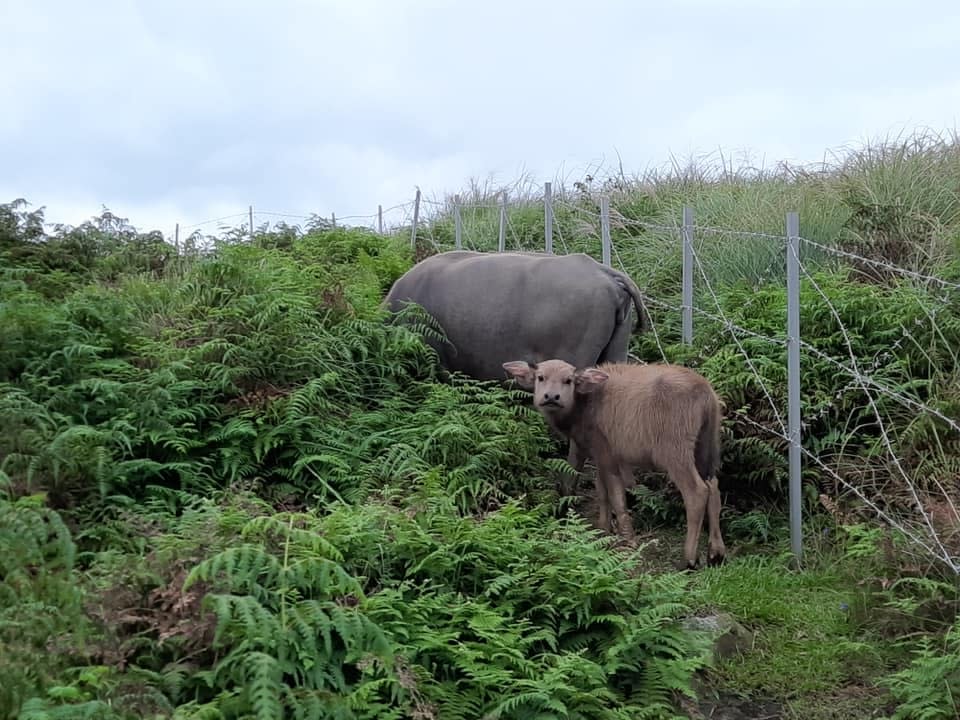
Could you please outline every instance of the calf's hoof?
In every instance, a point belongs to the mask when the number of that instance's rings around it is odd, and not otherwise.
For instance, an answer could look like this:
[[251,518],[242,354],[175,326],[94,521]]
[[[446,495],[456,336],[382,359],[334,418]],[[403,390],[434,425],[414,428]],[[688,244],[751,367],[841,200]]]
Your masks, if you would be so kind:
[[711,567],[718,567],[727,561],[727,549],[721,545],[719,549],[707,551],[707,564]]

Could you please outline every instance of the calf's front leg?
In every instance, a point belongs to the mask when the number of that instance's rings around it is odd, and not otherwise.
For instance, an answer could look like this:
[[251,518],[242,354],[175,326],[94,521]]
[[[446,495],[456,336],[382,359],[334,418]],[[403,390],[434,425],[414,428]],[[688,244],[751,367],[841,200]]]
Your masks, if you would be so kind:
[[626,502],[626,478],[630,476],[630,468],[622,466],[613,471],[606,474],[607,491],[612,509],[613,514],[616,519],[620,537],[629,545],[635,544],[636,537],[631,515]]
[[562,476],[559,483],[561,496],[568,496],[573,495],[578,483],[579,476],[583,469],[587,456],[572,438],[569,441],[569,445],[567,461],[575,470],[575,474],[572,478],[566,475]]
[[606,482],[606,477],[607,473],[604,468],[598,467],[594,477],[595,501],[597,517],[596,522],[598,528],[605,532],[610,532],[610,512],[608,492],[608,486]]

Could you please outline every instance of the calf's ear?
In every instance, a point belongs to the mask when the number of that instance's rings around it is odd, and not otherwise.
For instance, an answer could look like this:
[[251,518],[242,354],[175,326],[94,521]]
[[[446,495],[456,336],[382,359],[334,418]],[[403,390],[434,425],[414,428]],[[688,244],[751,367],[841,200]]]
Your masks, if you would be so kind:
[[534,388],[534,381],[536,369],[536,365],[525,361],[513,361],[501,364],[508,376],[516,380],[517,384],[524,389],[531,390]]
[[588,368],[578,371],[575,375],[575,385],[577,393],[586,394],[593,392],[603,385],[609,377],[608,373],[596,368]]

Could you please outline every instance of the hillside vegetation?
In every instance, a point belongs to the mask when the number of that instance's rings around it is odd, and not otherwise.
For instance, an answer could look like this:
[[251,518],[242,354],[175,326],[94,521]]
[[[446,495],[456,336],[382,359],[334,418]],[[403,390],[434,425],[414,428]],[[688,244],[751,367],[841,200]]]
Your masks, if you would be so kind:
[[[108,212],[78,227],[47,227],[41,211],[16,200],[0,208],[0,718],[694,718],[716,704],[770,703],[781,717],[953,718],[960,704],[960,587],[947,559],[960,562],[960,438],[950,423],[960,415],[960,260],[960,145],[921,138],[856,151],[820,172],[737,173],[696,167],[634,178],[589,179],[556,191],[556,250],[599,253],[597,193],[611,196],[615,258],[648,294],[656,332],[634,338],[632,352],[643,361],[683,361],[711,378],[725,402],[722,523],[732,557],[724,567],[675,574],[666,558],[679,554],[683,510],[677,494],[655,474],[633,492],[632,508],[645,542],[635,551],[618,547],[553,490],[564,452],[519,392],[441,374],[423,337],[437,330],[415,311],[408,326],[385,324],[378,305],[389,287],[418,257],[453,246],[452,202],[424,220],[411,250],[409,226],[384,237],[363,229],[282,226],[189,240],[179,254],[159,233],[143,233]],[[802,290],[805,548],[804,568],[791,569],[785,513],[787,454],[776,415],[786,411],[785,348],[785,308],[781,235],[787,210],[799,210],[806,247]],[[693,346],[679,343],[680,247],[674,229],[684,205],[693,205],[699,225],[757,233],[698,232],[698,309]],[[740,652],[716,658],[685,619],[720,611],[731,614],[753,638]],[[465,243],[496,249],[498,219],[492,189],[474,187],[463,201],[486,207],[463,212]],[[543,243],[543,205],[514,187],[508,246],[536,249]],[[837,369],[853,356],[880,388],[869,403],[863,385]],[[945,280],[939,284],[889,272],[887,264]],[[916,541],[940,543],[945,559],[924,551]],[[732,335],[723,321],[756,333]]]

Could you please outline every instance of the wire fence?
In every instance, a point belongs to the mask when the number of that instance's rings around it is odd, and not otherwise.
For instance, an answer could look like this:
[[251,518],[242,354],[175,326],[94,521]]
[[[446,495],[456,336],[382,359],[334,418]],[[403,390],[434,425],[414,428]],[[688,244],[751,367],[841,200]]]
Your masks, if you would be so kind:
[[187,224],[178,223],[164,235],[179,255],[208,251],[225,235],[252,237],[257,234],[282,231],[288,229],[298,232],[315,228],[340,227],[366,228],[385,234],[395,233],[400,228],[410,225],[416,200],[411,200],[386,207],[378,206],[377,212],[344,216],[295,213],[259,209],[249,206],[246,212],[240,212]]
[[[849,327],[828,289],[822,286],[809,257],[831,256],[839,260],[873,266],[927,289],[926,300],[947,308],[960,288],[956,282],[841,249],[800,235],[797,215],[793,220],[798,229],[791,235],[694,224],[681,216],[674,225],[631,219],[600,203],[600,209],[560,199],[544,210],[544,220],[559,208],[568,215],[565,227],[575,230],[578,251],[596,252],[603,261],[627,273],[637,280],[648,307],[660,310],[660,317],[685,317],[692,336],[682,340],[693,343],[692,328],[703,321],[715,335],[703,342],[702,356],[709,356],[710,345],[728,344],[739,357],[759,398],[759,404],[734,414],[736,422],[781,445],[797,459],[789,467],[794,552],[800,555],[800,501],[805,480],[812,472],[841,494],[852,494],[879,519],[900,531],[911,542],[908,550],[960,574],[960,477],[951,474],[949,462],[939,475],[910,458],[904,436],[909,434],[895,424],[909,416],[914,427],[924,419],[936,425],[934,445],[960,441],[960,420],[938,406],[938,401],[914,390],[909,380],[898,385],[885,370],[893,356],[866,358],[858,356],[859,330]],[[787,301],[787,311],[800,317],[800,286],[813,291],[812,301],[820,304],[839,332],[839,350],[833,337],[824,351],[815,323],[801,336],[798,321],[791,332],[785,316],[781,332],[765,332],[736,323],[713,281],[704,251],[708,237],[765,244],[770,257],[798,275]],[[623,254],[640,253],[640,233],[654,233],[671,238],[690,257],[681,270],[685,299],[679,303],[652,296]],[[812,442],[805,435],[851,393],[858,393],[861,434],[870,432],[874,446],[868,457],[845,458],[843,446]],[[812,392],[804,392],[802,369],[819,361],[835,373],[841,387],[832,401],[813,402]],[[769,355],[756,356],[756,343],[795,355],[796,371],[788,371],[788,390],[785,397],[782,380],[773,381],[760,365]],[[505,242],[501,239],[496,250],[545,251],[544,245],[524,240],[508,217]],[[491,233],[480,241],[459,230],[454,247],[491,250]],[[669,359],[663,343],[676,332],[653,321],[650,330],[662,359]],[[849,466],[853,461],[869,465],[886,479],[866,483],[865,472]],[[452,249],[430,228],[423,235],[436,251]],[[647,279],[655,277],[670,255],[662,252],[645,274]],[[571,252],[559,224],[552,226],[564,253]],[[899,326],[904,342],[919,343],[909,328]],[[920,308],[933,326],[938,322],[935,312],[925,305]],[[458,217],[472,212],[469,204],[456,207]],[[617,242],[610,240],[611,229],[623,231]],[[850,432],[843,442],[855,440],[859,432]],[[482,209],[488,212],[500,206],[484,203]],[[767,422],[759,422],[753,414],[766,415]],[[697,287],[697,303],[693,302],[692,288]],[[683,214],[693,218],[692,208]]]
[[[268,229],[275,218],[311,225],[365,227],[387,234],[409,233],[410,244],[433,253],[456,249],[499,252],[586,252],[632,276],[642,293],[654,343],[663,361],[670,356],[667,345],[677,342],[677,318],[681,327],[680,345],[699,345],[702,358],[724,345],[734,352],[758,398],[749,408],[732,408],[734,424],[764,437],[789,454],[792,548],[800,558],[800,499],[807,478],[833,486],[835,496],[853,495],[879,519],[900,531],[911,542],[908,551],[960,574],[960,476],[934,472],[910,455],[903,419],[909,416],[911,428],[925,423],[934,428],[933,446],[960,448],[960,420],[938,400],[909,381],[898,383],[889,365],[897,365],[893,353],[911,343],[921,344],[910,327],[888,328],[902,335],[885,356],[868,358],[858,355],[860,329],[852,328],[817,274],[819,258],[877,268],[925,290],[924,302],[948,308],[959,299],[960,283],[845,250],[801,235],[797,214],[786,215],[783,234],[695,224],[693,208],[686,208],[674,224],[630,218],[605,202],[577,202],[560,193],[555,198],[548,183],[542,196],[508,203],[506,195],[464,203],[459,197],[436,200],[422,198],[419,189],[413,199],[370,214],[330,218],[248,209],[247,228]],[[752,253],[770,255],[761,262],[787,270],[786,312],[780,329],[749,327],[748,316],[732,307],[711,277],[711,257],[716,258],[718,241],[735,239],[751,244]],[[674,252],[649,253],[643,239],[654,236],[681,252],[680,301],[655,295],[655,280],[673,272]],[[810,435],[824,430],[820,420],[844,403],[856,405],[857,427],[845,433],[842,441]],[[819,364],[833,372],[839,388],[833,397],[817,397],[804,381],[804,370]],[[816,322],[800,329],[801,287],[806,301],[823,309],[822,320],[835,326],[830,338],[819,337]],[[874,446],[868,456],[848,457],[844,444],[869,436]],[[941,335],[937,307],[921,306],[922,314]],[[193,230],[245,216],[240,213],[181,227]],[[777,372],[770,372],[770,352],[788,362]],[[869,471],[882,478],[867,482]],[[555,221],[557,211],[564,213],[563,223]],[[828,496],[823,502],[826,507],[836,500]],[[259,227],[256,218],[269,218]]]

